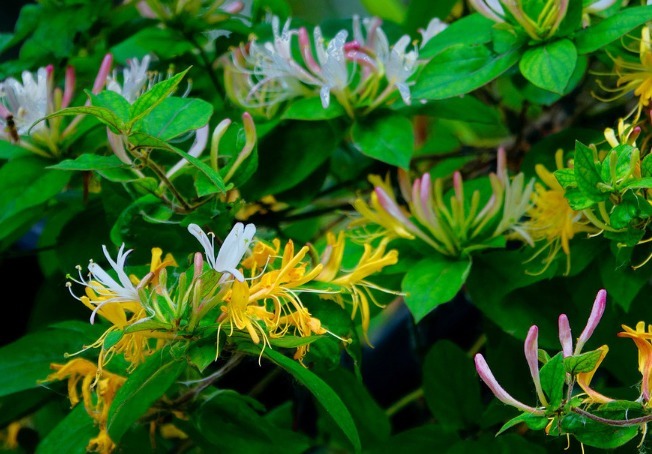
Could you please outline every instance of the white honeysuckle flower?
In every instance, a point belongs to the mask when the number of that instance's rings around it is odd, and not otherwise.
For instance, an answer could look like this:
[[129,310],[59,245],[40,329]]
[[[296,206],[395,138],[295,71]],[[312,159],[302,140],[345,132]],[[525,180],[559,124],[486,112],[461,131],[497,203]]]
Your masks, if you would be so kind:
[[345,56],[344,47],[348,34],[346,30],[339,31],[333,39],[324,48],[324,39],[320,28],[318,25],[314,30],[314,38],[316,49],[317,58],[321,69],[322,87],[320,91],[320,97],[324,108],[328,107],[330,103],[330,92],[333,90],[343,90],[347,88],[350,80],[347,61]]
[[469,0],[469,2],[474,9],[487,18],[499,23],[505,22],[505,11],[503,8],[500,0]]
[[[89,320],[93,324],[97,313],[104,305],[109,303],[132,302],[142,303],[137,286],[134,285],[124,269],[127,256],[133,251],[131,250],[124,251],[124,242],[119,249],[116,260],[114,261],[105,245],[102,246],[104,254],[111,267],[118,277],[118,282],[96,262],[90,261],[88,267],[89,275],[87,280],[81,274],[81,266],[77,267],[79,271],[79,280],[69,277],[70,280],[89,288],[101,297],[108,297],[102,301],[94,308]],[[146,283],[148,279],[142,279],[141,286]],[[71,292],[75,298],[80,299],[75,295]]]
[[[48,114],[48,73],[46,68],[42,67],[37,70],[36,77],[29,71],[22,72],[22,83],[14,78],[8,78],[0,84],[0,101],[13,117],[13,121],[19,135],[26,134],[33,124]],[[46,128],[45,122],[38,122],[31,131],[33,133]],[[6,127],[6,117],[3,122]]]
[[421,41],[419,47],[421,50],[425,45],[425,44],[448,27],[447,23],[440,20],[439,18],[435,17],[430,21],[425,29],[419,28],[418,31],[421,35]]
[[[609,8],[615,4],[617,0],[598,0],[594,1],[585,7],[584,10],[585,13],[597,13],[603,11],[608,8]],[[648,0],[648,6],[650,3]]]
[[[205,125],[195,131],[195,138],[191,147],[188,152],[189,155],[196,158],[196,157],[200,156],[205,149],[208,141],[209,129],[209,125]],[[166,178],[170,179],[173,175],[186,165],[188,159],[181,158],[175,165],[168,170],[166,174]]]
[[411,102],[411,96],[408,82],[407,81],[415,71],[418,55],[417,51],[413,50],[406,53],[407,46],[410,42],[410,36],[404,35],[392,48],[387,58],[383,61],[386,77],[390,86],[395,86],[398,90],[405,104],[409,105]]
[[128,60],[129,67],[123,69],[123,77],[122,86],[117,79],[117,71],[114,70],[112,75],[108,75],[106,86],[107,89],[121,94],[128,102],[133,103],[144,90],[147,82],[149,81],[148,70],[151,59],[150,55],[146,55],[141,61],[135,58]]
[[256,231],[255,225],[250,223],[245,226],[242,222],[237,222],[225,239],[216,256],[215,251],[214,236],[210,237],[196,224],[188,224],[188,231],[199,240],[204,249],[207,261],[214,270],[223,273],[230,273],[237,281],[244,282],[244,275],[237,268],[252,241]]

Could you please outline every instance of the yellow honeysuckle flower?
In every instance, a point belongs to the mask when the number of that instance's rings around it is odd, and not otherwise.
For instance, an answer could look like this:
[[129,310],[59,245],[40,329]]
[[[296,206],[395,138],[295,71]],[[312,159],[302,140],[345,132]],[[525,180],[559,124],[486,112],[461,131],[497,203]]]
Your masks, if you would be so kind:
[[[82,401],[88,414],[96,423],[100,430],[98,435],[90,441],[86,450],[106,454],[113,452],[116,446],[108,435],[107,424],[109,409],[117,391],[125,382],[126,378],[105,370],[101,371],[95,363],[83,358],[75,358],[64,365],[60,364],[52,364],[51,368],[55,371],[44,380],[48,382],[68,379],[68,387],[69,399],[73,407]],[[99,372],[99,381],[97,378]]]
[[641,392],[640,398],[646,406],[650,399],[650,390],[652,387],[652,325],[647,325],[647,331],[645,322],[641,321],[637,323],[635,330],[625,325],[621,325],[624,331],[617,334],[620,337],[632,338],[638,350],[638,355],[639,371],[642,375]]
[[586,402],[603,404],[614,400],[594,390],[590,387],[590,383],[595,373],[606,356],[609,350],[608,345],[603,345],[597,349],[600,350],[601,354],[593,370],[589,372],[577,373],[577,383],[588,397],[584,401]]
[[639,62],[626,59],[620,56],[613,58],[614,62],[614,74],[600,74],[603,75],[614,75],[618,76],[615,87],[608,87],[599,80],[597,82],[601,89],[608,93],[614,93],[611,97],[601,97],[594,94],[597,99],[606,102],[613,101],[632,92],[638,99],[637,105],[626,117],[633,115],[632,122],[636,123],[640,120],[643,110],[649,107],[652,96],[652,45],[649,27],[646,26],[641,29],[641,36],[637,50],[631,49],[627,49],[638,54]]
[[[390,238],[383,238],[376,248],[367,243],[364,244],[364,252],[355,268],[339,276],[336,276],[341,269],[345,240],[344,232],[340,232],[336,238],[330,231],[327,235],[327,251],[324,269],[314,280],[325,282],[340,287],[350,294],[352,307],[351,318],[354,319],[359,308],[360,312],[362,331],[366,341],[370,343],[367,334],[370,322],[369,299],[378,306],[383,307],[375,298],[371,290],[376,290],[387,293],[397,293],[365,280],[369,276],[380,271],[386,266],[398,263],[398,253],[395,249],[385,253]],[[334,300],[344,308],[344,298],[341,292],[320,294],[321,298]]]
[[[541,164],[536,164],[535,170],[541,181],[536,183],[532,197],[532,206],[526,211],[526,215],[529,219],[523,223],[523,228],[531,237],[534,242],[545,241],[544,245],[528,260],[532,260],[540,254],[547,250],[547,257],[543,260],[544,266],[540,273],[544,273],[561,249],[567,258],[567,265],[566,274],[570,269],[570,240],[578,233],[582,232],[593,233],[597,232],[596,227],[592,226],[582,213],[571,208],[565,196],[565,192],[553,174]],[[563,150],[558,150],[555,157],[558,170],[563,168]]]

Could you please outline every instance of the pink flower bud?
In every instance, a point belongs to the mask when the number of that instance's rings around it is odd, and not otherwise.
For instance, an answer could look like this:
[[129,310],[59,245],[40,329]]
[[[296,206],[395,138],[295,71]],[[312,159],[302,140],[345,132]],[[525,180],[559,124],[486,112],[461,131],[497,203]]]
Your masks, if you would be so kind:
[[601,289],[598,293],[594,302],[588,321],[577,342],[574,354],[578,355],[581,351],[584,345],[592,335],[600,320],[604,312],[606,305],[606,300],[607,294],[605,289]]
[[573,353],[572,348],[572,335],[571,330],[567,316],[565,314],[561,314],[558,319],[559,335],[560,344],[561,344],[564,357],[572,356]]
[[524,345],[524,351],[536,391],[540,401],[545,406],[549,405],[543,392],[541,384],[538,363],[538,327],[534,324],[528,332]]
[[495,378],[482,354],[477,353],[474,358],[476,369],[480,377],[498,399],[504,403],[520,410],[539,415],[543,415],[544,411],[529,406],[519,401],[514,398],[502,388]]
[[71,102],[74,91],[76,77],[74,67],[68,66],[66,69],[64,89],[64,92],[61,105],[62,108],[66,108]]

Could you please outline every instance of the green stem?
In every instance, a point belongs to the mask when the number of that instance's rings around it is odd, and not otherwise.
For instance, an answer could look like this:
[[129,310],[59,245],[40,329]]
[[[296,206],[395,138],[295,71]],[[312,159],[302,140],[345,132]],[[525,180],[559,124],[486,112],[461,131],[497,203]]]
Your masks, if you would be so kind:
[[419,388],[404,396],[398,401],[388,408],[385,412],[388,417],[392,416],[411,403],[423,397],[424,396],[424,392],[423,388]]
[[648,415],[636,418],[629,419],[625,420],[616,420],[604,418],[601,417],[576,407],[575,407],[570,410],[580,415],[601,423],[612,426],[627,427],[634,426],[647,423],[652,421],[652,415]]

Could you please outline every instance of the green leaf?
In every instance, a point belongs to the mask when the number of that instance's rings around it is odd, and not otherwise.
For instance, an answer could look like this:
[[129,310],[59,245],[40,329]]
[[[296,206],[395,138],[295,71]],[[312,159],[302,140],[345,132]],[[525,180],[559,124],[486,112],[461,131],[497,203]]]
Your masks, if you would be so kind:
[[[53,198],[63,190],[71,178],[71,173],[52,171],[45,168],[50,162],[33,156],[26,156],[14,159],[4,164],[0,169],[0,224],[12,216],[26,209],[51,203]],[[3,236],[0,232],[0,238]]]
[[[435,343],[425,356],[422,370],[424,395],[429,408],[436,420],[448,430],[455,431],[463,429],[470,429],[478,424],[478,416],[483,412],[483,407],[477,373],[472,360],[459,346],[448,340],[442,340]],[[447,370],[454,370],[455,374],[441,373]]]
[[146,361],[134,370],[117,392],[109,410],[107,425],[108,433],[114,442],[118,443],[127,430],[147,411],[154,402],[164,395],[186,368],[187,364],[185,360],[171,357],[169,348],[164,348],[151,355]]
[[361,0],[361,3],[371,16],[376,16],[383,19],[397,23],[402,23],[406,14],[406,6],[399,0]]
[[365,450],[365,454],[391,454],[404,453],[415,454],[431,452],[432,453],[446,453],[450,447],[459,441],[459,434],[448,432],[439,424],[427,423],[423,425],[403,431],[391,437],[388,441],[372,447],[371,449]]
[[69,414],[54,427],[38,445],[36,450],[36,454],[49,454],[59,452],[63,452],[71,454],[86,454],[88,445],[91,439],[98,435],[98,429],[95,422],[88,414],[83,404],[79,402]]
[[578,355],[569,356],[564,358],[563,361],[565,369],[569,374],[574,375],[581,373],[587,373],[593,371],[603,352],[599,350],[595,350]]
[[89,90],[85,90],[85,92],[89,98],[92,106],[108,109],[114,113],[124,125],[129,121],[131,105],[129,103],[121,94],[108,89],[102,91],[96,95]]
[[626,182],[620,186],[620,189],[648,189],[652,188],[652,177],[642,177],[644,178],[632,179]]
[[187,39],[183,38],[177,30],[171,27],[163,27],[155,26],[141,29],[130,35],[125,40],[114,46],[110,50],[116,61],[125,62],[132,58],[141,58],[151,53],[155,53],[160,58],[165,60],[180,56],[191,51],[194,47]]
[[471,257],[452,260],[440,255],[434,255],[419,262],[406,273],[402,283],[402,291],[406,292],[405,302],[417,323],[438,306],[451,300],[455,297],[465,282],[471,268]]
[[565,189],[572,187],[576,187],[575,173],[574,169],[558,169],[553,172],[554,176],[561,186]]
[[[353,446],[356,453],[361,452],[361,444],[358,432],[351,414],[340,398],[328,384],[308,369],[297,362],[270,348],[264,348],[263,355],[278,366],[284,369],[307,388],[308,388],[325,410],[333,419],[347,437]],[[256,356],[260,354],[260,350],[258,346],[243,344],[238,348]]]
[[127,166],[115,155],[104,156],[89,154],[83,154],[74,159],[67,159],[46,168],[53,169],[73,171],[83,171],[102,170],[119,168]]
[[66,362],[65,353],[73,353],[96,340],[102,334],[102,327],[83,322],[70,322],[57,324],[45,330],[26,335],[12,343],[0,348],[0,396],[3,396],[28,389],[32,389],[42,385],[38,382],[45,379],[52,371],[50,367],[51,362],[62,364]]
[[412,93],[414,100],[424,99],[429,100],[444,99],[465,94],[488,84],[518,62],[521,54],[515,50],[499,55],[492,54],[485,46],[477,46],[471,47],[461,44],[448,48],[424,66],[413,88]]
[[584,54],[597,51],[646,22],[652,20],[652,9],[648,6],[636,6],[621,9],[619,12],[577,33],[575,37],[575,44],[579,53]]
[[596,163],[594,151],[590,148],[577,141],[575,146],[574,161],[575,176],[578,188],[586,195],[593,198],[596,202],[604,199],[604,194],[597,187],[598,183],[602,183],[602,179]]
[[[449,48],[461,45],[470,46],[476,46],[485,44],[491,42],[494,22],[478,13],[473,13],[456,20],[449,24],[448,27],[428,41],[419,51],[419,58],[431,58]],[[473,33],[468,32],[473,29]]]
[[162,140],[169,140],[179,136],[189,131],[195,130],[207,125],[213,112],[213,106],[206,101],[196,98],[167,97],[148,114],[143,120],[144,131],[149,134]]
[[186,425],[180,425],[181,429],[187,432],[198,447],[208,442],[211,446],[205,446],[200,452],[263,454],[269,453],[272,445],[274,451],[291,454],[300,454],[310,449],[310,441],[308,437],[297,431],[292,431],[275,425],[265,417],[259,414],[263,409],[261,404],[252,398],[239,394],[232,390],[218,390],[202,400],[201,405],[189,415],[192,425],[188,431]]
[[559,352],[554,356],[544,365],[540,368],[540,377],[542,389],[548,398],[548,409],[558,409],[564,396],[564,387],[566,374],[566,370],[564,366],[563,353]]
[[131,107],[130,116],[131,118],[126,128],[130,129],[141,119],[151,112],[157,106],[163,102],[168,96],[172,95],[183,78],[190,69],[190,67],[182,71],[169,78],[157,83],[136,99]]
[[342,129],[336,129],[328,122],[293,122],[286,122],[282,127],[278,127],[260,141],[258,147],[266,152],[257,154],[259,160],[256,173],[241,187],[243,197],[250,200],[257,200],[266,195],[279,193],[293,188],[307,178],[329,159],[336,148],[342,136]]
[[[634,438],[637,434],[639,430],[638,426],[619,427],[600,423],[584,416],[573,413],[568,413],[562,420],[562,428],[576,437],[579,442],[585,445],[602,449],[612,449],[623,445]],[[621,419],[627,419],[625,412],[622,412]]]
[[647,284],[649,278],[644,269],[633,270],[630,266],[617,267],[616,257],[610,252],[603,257],[598,261],[600,268],[599,277],[612,302],[623,308],[625,314],[629,312],[631,305],[635,298]]
[[31,154],[28,150],[5,140],[0,140],[0,159],[9,160],[17,158],[22,156],[26,156]]
[[105,107],[87,106],[80,106],[76,107],[69,107],[55,112],[42,118],[41,121],[60,116],[64,116],[89,115],[94,117],[102,123],[113,128],[115,131],[121,131],[125,129],[125,124],[117,113]]
[[372,122],[355,122],[352,129],[353,141],[357,149],[365,155],[391,165],[399,167],[407,170],[414,150],[414,135],[411,121],[403,115],[391,115],[376,119]]
[[329,385],[342,400],[349,409],[354,420],[363,446],[371,446],[388,439],[391,432],[391,427],[389,419],[385,412],[374,399],[363,382],[351,372],[343,368],[339,368],[319,373],[320,377]]
[[567,86],[575,68],[577,61],[577,51],[571,41],[567,39],[563,39],[551,43],[547,43],[527,50],[523,55],[519,63],[519,68],[524,77],[538,87],[555,93],[562,94]]
[[281,118],[285,120],[295,120],[314,121],[334,119],[346,114],[343,108],[336,100],[332,99],[328,107],[324,108],[319,97],[311,97],[309,98],[304,98],[293,101],[282,113]]
[[142,146],[157,148],[169,151],[174,153],[185,159],[200,170],[221,192],[226,192],[228,189],[218,172],[215,171],[209,166],[202,161],[175,147],[162,140],[147,134],[139,132],[136,132],[130,135],[130,139],[136,144]]
[[524,423],[532,430],[542,430],[548,425],[549,421],[546,416],[536,415],[529,413],[525,412],[520,415],[511,419],[504,424],[496,434],[496,436],[500,435],[507,430],[519,424]]

